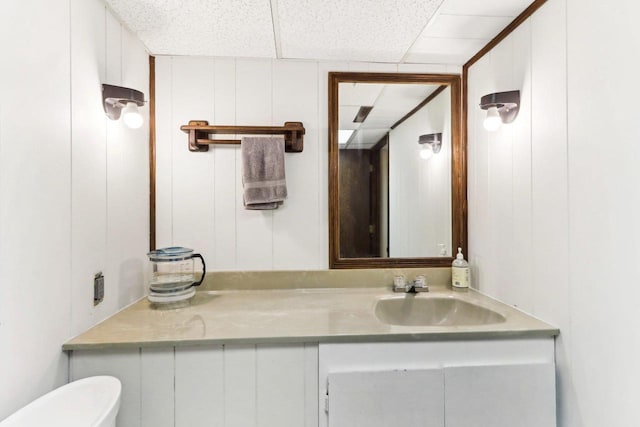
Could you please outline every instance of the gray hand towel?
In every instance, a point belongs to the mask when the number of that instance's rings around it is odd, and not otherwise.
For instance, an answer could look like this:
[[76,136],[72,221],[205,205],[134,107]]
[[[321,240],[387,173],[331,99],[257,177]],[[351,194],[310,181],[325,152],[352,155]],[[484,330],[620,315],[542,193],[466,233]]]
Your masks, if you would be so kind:
[[241,141],[242,171],[243,182],[244,204],[246,209],[259,210],[277,209],[287,196],[284,161],[284,135],[265,137],[243,137]]

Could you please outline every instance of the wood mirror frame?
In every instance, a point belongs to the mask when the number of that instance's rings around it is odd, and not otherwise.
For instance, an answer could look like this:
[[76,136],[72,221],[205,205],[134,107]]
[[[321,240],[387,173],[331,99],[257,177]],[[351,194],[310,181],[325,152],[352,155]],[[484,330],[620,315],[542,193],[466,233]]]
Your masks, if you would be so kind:
[[454,257],[376,258],[340,258],[339,157],[338,134],[339,109],[338,96],[340,83],[397,83],[436,84],[449,86],[451,90],[451,133],[452,155],[451,199],[452,203],[452,253],[456,253],[458,247],[462,247],[465,254],[467,253],[467,191],[466,142],[462,137],[462,109],[461,76],[449,74],[370,73],[350,72],[329,72],[328,115],[329,143],[329,265],[331,269],[380,268],[402,267],[406,268],[417,267],[450,267]]

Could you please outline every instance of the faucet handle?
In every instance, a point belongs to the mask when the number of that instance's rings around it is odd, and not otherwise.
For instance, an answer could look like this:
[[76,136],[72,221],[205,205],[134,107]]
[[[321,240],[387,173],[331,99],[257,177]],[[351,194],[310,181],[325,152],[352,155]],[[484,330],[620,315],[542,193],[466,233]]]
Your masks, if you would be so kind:
[[426,277],[423,275],[419,275],[415,277],[414,282],[414,288],[416,292],[428,292],[429,288],[427,284]]
[[394,292],[406,292],[407,288],[407,286],[406,279],[404,275],[395,275],[393,281],[393,288]]

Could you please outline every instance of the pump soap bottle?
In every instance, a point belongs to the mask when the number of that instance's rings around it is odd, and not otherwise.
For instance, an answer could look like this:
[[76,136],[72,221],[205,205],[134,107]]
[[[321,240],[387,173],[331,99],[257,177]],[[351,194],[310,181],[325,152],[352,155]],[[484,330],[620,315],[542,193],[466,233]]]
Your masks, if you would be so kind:
[[455,259],[452,264],[452,284],[453,288],[461,289],[468,288],[470,283],[470,271],[468,262],[464,258],[462,252],[462,248],[458,248],[458,252]]

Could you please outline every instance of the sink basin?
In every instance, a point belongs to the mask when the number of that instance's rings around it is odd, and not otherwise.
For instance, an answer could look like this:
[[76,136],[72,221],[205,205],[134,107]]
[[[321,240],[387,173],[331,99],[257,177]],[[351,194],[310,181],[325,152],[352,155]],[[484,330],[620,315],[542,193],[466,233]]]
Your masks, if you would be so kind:
[[506,320],[504,316],[489,309],[455,298],[429,297],[419,297],[411,295],[401,297],[382,299],[377,302],[375,308],[375,314],[381,322],[392,325],[415,326],[463,326],[482,325],[500,323]]

